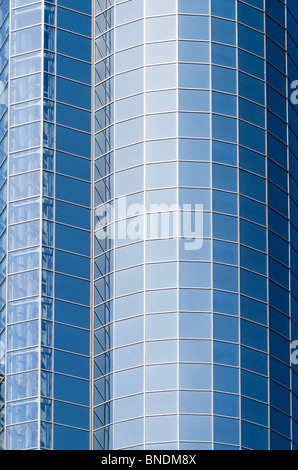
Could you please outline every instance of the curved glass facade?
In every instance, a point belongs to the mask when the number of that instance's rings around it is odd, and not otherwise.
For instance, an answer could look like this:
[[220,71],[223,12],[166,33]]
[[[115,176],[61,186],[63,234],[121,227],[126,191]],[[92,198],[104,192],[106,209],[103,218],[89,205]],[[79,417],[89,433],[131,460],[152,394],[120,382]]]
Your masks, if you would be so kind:
[[297,82],[297,0],[0,0],[0,368],[0,449],[192,450],[209,449],[297,449],[297,370],[290,357],[297,338],[297,104],[291,96]]
[[[294,330],[295,276],[290,260],[295,258],[295,134],[296,110],[289,101],[289,87],[295,78],[297,47],[295,43],[297,13],[293,2],[255,0],[251,1],[133,1],[98,2],[96,14],[96,84],[95,187],[95,286],[94,347],[95,360],[94,391],[94,449],[289,449],[295,446],[294,383],[296,372],[290,368],[290,341],[295,338]],[[186,229],[189,219],[195,228],[194,232]]]

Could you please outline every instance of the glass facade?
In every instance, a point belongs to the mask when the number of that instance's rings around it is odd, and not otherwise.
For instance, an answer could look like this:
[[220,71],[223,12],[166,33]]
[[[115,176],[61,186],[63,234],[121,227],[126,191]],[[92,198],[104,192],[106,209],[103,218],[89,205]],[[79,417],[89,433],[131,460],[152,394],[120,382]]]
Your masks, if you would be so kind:
[[0,350],[0,449],[124,449],[147,450],[296,449],[297,443],[297,370],[291,362],[291,342],[298,340],[296,311],[297,287],[297,107],[290,96],[297,74],[297,0],[3,0],[0,4],[1,62],[0,71],[1,259]]
[[[2,2],[1,9],[3,40],[8,31],[10,41],[3,44],[1,58],[4,64],[9,57],[9,68],[2,68],[3,87],[7,97],[1,101],[3,138],[1,144],[3,184],[2,191],[2,265],[1,330],[1,357],[1,373],[6,379],[1,384],[1,395],[5,388],[5,408],[1,414],[1,427],[6,427],[0,444],[7,449],[20,449],[89,448],[90,423],[90,303],[91,155],[91,47],[92,18],[91,2],[68,2],[15,0]],[[9,102],[9,113],[4,114]]]

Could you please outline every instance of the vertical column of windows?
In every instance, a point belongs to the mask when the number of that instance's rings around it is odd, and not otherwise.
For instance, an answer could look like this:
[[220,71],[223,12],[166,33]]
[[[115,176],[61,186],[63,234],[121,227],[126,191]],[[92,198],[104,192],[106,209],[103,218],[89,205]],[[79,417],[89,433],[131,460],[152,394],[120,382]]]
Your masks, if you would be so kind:
[[[266,71],[267,83],[266,87],[267,109],[267,136],[268,146],[267,151],[268,159],[267,163],[268,221],[269,230],[268,238],[269,316],[270,390],[270,449],[290,449],[291,430],[290,383],[290,358],[288,353],[290,336],[289,303],[289,265],[289,228],[288,224],[289,214],[288,207],[289,203],[288,174],[289,165],[287,145],[288,141],[287,112],[287,75],[286,44],[286,9],[284,0],[274,0],[270,2],[266,1]],[[277,87],[273,80],[277,74],[283,86]],[[283,381],[277,373],[283,369]]]
[[[58,449],[77,449],[86,450],[90,448],[90,312],[91,202],[91,125],[92,93],[91,89],[92,51],[92,0],[57,0],[55,9],[56,15],[55,20],[53,6],[48,5],[47,25],[46,29],[56,42],[50,40],[46,57],[52,57],[55,51],[55,69],[46,71],[45,86],[47,81],[54,84],[49,89],[49,95],[45,95],[45,151],[52,152],[51,137],[52,123],[54,122],[55,149],[53,190],[54,202],[54,263],[50,270],[54,269],[54,286],[53,364],[53,448]],[[51,224],[51,218],[45,215],[47,225]],[[51,194],[46,194],[47,202],[51,203]],[[46,175],[52,177],[49,171]],[[51,232],[49,226],[46,231]]]
[[113,317],[113,268],[114,264],[113,245],[113,206],[112,208],[114,177],[114,105],[113,101],[114,91],[114,45],[114,15],[113,2],[108,1],[95,1],[95,76],[94,129],[95,133],[94,154],[94,258],[94,303],[93,326],[94,330],[93,347],[94,372],[93,395],[93,449],[113,449],[113,405],[111,401],[113,397],[112,378],[113,359],[112,350],[112,329],[111,324]]
[[43,5],[41,1],[35,3],[13,0],[11,4],[10,25],[10,73],[9,96],[10,105],[9,124],[9,152],[8,221],[7,304],[6,415],[6,449],[38,448],[39,442],[39,379],[40,357],[39,353],[40,335],[40,292],[41,286],[40,255],[41,251],[40,240],[41,175],[42,117],[42,39]]
[[3,0],[0,6],[0,34],[1,38],[0,43],[0,120],[0,174],[1,178],[0,185],[0,271],[0,364],[0,449],[4,450],[5,400],[5,359],[6,331],[5,327],[6,323],[6,269],[7,259],[6,255],[7,213],[7,178],[8,124],[8,81],[9,73],[8,69],[9,47],[9,40],[8,36],[9,30],[9,0]]
[[41,325],[40,352],[41,382],[45,385],[40,391],[41,396],[40,407],[40,449],[51,449],[53,444],[53,431],[52,427],[53,415],[53,381],[52,377],[53,363],[53,299],[54,241],[53,221],[54,217],[54,163],[55,129],[54,125],[55,117],[55,51],[56,47],[55,28],[56,17],[55,0],[44,3],[44,20],[43,85],[43,140],[42,183],[41,194],[42,200],[42,253],[41,266],[42,270],[41,279]]
[[211,258],[211,186],[210,147],[211,125],[210,68],[211,37],[210,24],[210,1],[192,2],[179,0],[178,5],[178,118],[179,148],[178,167],[179,176],[178,185],[180,214],[182,218],[182,228],[179,241],[179,329],[178,334],[179,342],[179,449],[211,449],[212,433],[212,344],[211,293],[212,281]]
[[267,355],[268,351],[267,282],[267,236],[266,227],[267,223],[266,208],[267,199],[266,188],[266,168],[264,155],[266,151],[266,113],[265,109],[266,103],[264,64],[265,51],[264,44],[265,19],[263,2],[238,2],[238,47],[239,119],[239,168],[240,258],[240,300],[241,384],[241,444],[244,449],[256,446],[264,449],[268,448],[268,377]]
[[238,316],[239,266],[238,245],[239,240],[238,227],[239,204],[238,199],[237,145],[238,141],[237,119],[238,113],[237,99],[238,87],[236,68],[237,64],[237,20],[236,2],[211,0],[211,15],[212,119],[212,198],[213,223],[212,227],[213,245],[213,387],[213,437],[215,450],[234,448],[239,447],[239,321]]
[[145,1],[133,0],[129,2],[117,1],[115,7],[115,55],[114,59],[115,87],[115,134],[114,138],[115,152],[115,174],[114,178],[115,214],[114,291],[115,298],[114,304],[113,345],[114,358],[113,363],[114,372],[113,381],[114,408],[113,412],[114,430],[114,448],[126,448],[143,449],[145,437],[144,414],[144,321],[144,189],[144,140],[145,136],[144,121],[144,7]]
[[[298,75],[297,58],[297,46],[298,42],[297,31],[297,24],[298,12],[297,3],[290,0],[287,1],[287,15],[286,19],[287,33],[287,73],[289,94],[288,98],[288,146],[289,171],[290,213],[290,239],[291,243],[290,250],[290,256],[291,278],[290,282],[291,296],[291,302],[290,306],[291,312],[291,340],[296,341],[298,337],[297,330],[298,317],[297,316],[297,301],[298,297],[297,286],[297,279],[298,275],[297,268],[297,253],[298,249],[297,230],[297,206],[298,202],[297,195],[297,170],[298,172],[297,161],[298,157],[297,150],[297,132],[295,124],[297,121],[297,104],[296,94],[292,84],[296,82]],[[292,393],[291,392],[292,402],[291,410],[292,418],[292,433],[293,449],[298,449],[298,430],[297,425],[298,421],[297,408],[297,392],[295,391],[297,386],[297,375],[298,371],[297,366],[294,362],[292,365],[292,375],[291,379]]]
[[145,449],[178,449],[179,421],[178,409],[179,399],[179,383],[178,296],[178,274],[177,251],[178,235],[175,226],[179,212],[177,207],[178,197],[178,163],[177,159],[178,119],[178,95],[177,90],[178,56],[178,2],[171,0],[160,2],[154,0],[150,2],[144,2],[145,30],[145,77],[144,81],[145,95],[145,162],[144,177],[146,218],[144,222],[145,236],[145,278],[144,282],[145,292],[145,313],[144,336],[145,388]]

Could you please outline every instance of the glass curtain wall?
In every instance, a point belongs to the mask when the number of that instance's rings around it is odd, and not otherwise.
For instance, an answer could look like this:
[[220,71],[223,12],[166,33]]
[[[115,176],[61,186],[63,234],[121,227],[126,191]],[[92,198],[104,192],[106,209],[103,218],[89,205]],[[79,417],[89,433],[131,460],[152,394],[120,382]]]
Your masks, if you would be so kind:
[[93,341],[93,413],[92,420],[94,433],[93,444],[93,449],[108,449],[113,447],[112,434],[109,425],[112,420],[112,378],[111,374],[113,365],[112,350],[111,324],[113,317],[113,304],[112,300],[113,292],[113,242],[111,238],[113,214],[112,204],[113,199],[114,143],[114,104],[113,100],[114,92],[114,15],[113,4],[109,1],[95,1],[95,13],[94,78],[94,130],[95,136],[93,169],[94,187],[94,237],[93,245],[94,267],[94,289],[93,300],[94,304],[93,323],[94,336]]
[[287,77],[287,56],[285,51],[287,43],[286,35],[287,13],[285,1],[265,1],[266,16],[265,21],[266,42],[265,46],[266,66],[266,76],[265,101],[267,108],[266,114],[267,134],[267,184],[268,256],[268,294],[269,298],[268,319],[269,384],[268,395],[270,407],[268,421],[270,430],[269,439],[269,445],[271,449],[291,449],[292,430],[291,409],[291,366],[288,351],[291,336],[290,329],[290,244],[289,218],[295,219],[294,215],[289,212],[289,168],[289,127]]
[[297,370],[290,363],[291,341],[297,340],[296,315],[296,178],[297,163],[296,108],[290,97],[292,84],[297,78],[297,9],[295,0],[8,0],[0,0],[0,266],[0,448],[15,449],[235,449],[291,449],[297,440],[296,397]]
[[58,0],[56,8],[56,104],[55,201],[55,257],[54,292],[53,387],[53,448],[58,449],[90,449],[90,426],[90,310],[91,202],[91,112],[92,108],[91,95],[92,29],[92,0]]
[[[298,272],[297,271],[297,253],[298,249],[297,228],[297,206],[298,202],[297,191],[297,160],[298,156],[297,143],[297,126],[294,125],[297,120],[297,104],[291,99],[288,102],[288,120],[289,124],[288,137],[289,149],[288,153],[289,169],[290,210],[291,222],[289,230],[290,232],[290,257],[291,277],[290,281],[291,295],[290,301],[291,323],[291,328],[290,335],[292,341],[296,341],[298,337],[297,324],[298,324],[297,309],[298,290],[297,283]],[[287,27],[286,41],[287,47],[287,85],[292,99],[293,86],[291,85],[296,81],[298,76],[297,59],[297,45],[298,41],[297,34],[297,28],[298,8],[297,3],[292,0],[286,1],[287,13],[286,23]],[[297,365],[293,365],[291,381],[292,391],[291,395],[292,401],[292,405],[290,409],[293,418],[292,423],[292,429],[293,449],[297,450],[298,446],[298,430],[297,425],[298,421],[297,406],[298,395],[297,388],[297,374],[298,372]],[[287,393],[289,387],[287,385]]]
[[[178,281],[179,288],[178,307],[178,328],[176,334],[178,338],[178,399],[177,410],[179,416],[176,449],[211,449],[213,424],[212,419],[212,363],[213,359],[212,342],[212,236],[212,197],[211,136],[212,130],[211,55],[211,40],[213,31],[211,20],[212,5],[210,1],[192,2],[179,0],[177,5],[178,9],[178,130],[179,134],[178,196],[179,206],[183,213],[182,225],[177,254],[179,262]],[[189,220],[194,231],[194,239],[189,239],[185,224]],[[168,444],[164,443],[161,448],[167,449]]]
[[10,37],[9,134],[8,200],[7,287],[6,347],[7,351],[6,362],[6,409],[5,413],[6,435],[6,449],[35,448],[39,447],[39,413],[41,402],[39,387],[41,375],[40,364],[41,304],[41,247],[42,227],[41,222],[42,146],[42,122],[43,102],[42,98],[43,68],[42,60],[43,40],[43,3],[39,2],[27,5],[32,2],[12,1],[10,7]]
[[7,163],[8,141],[8,81],[9,73],[8,69],[9,45],[9,0],[3,0],[0,6],[0,38],[1,45],[0,48],[0,140],[0,172],[1,177],[0,188],[0,221],[0,258],[1,270],[0,287],[1,291],[0,298],[0,450],[4,449],[4,427],[5,405],[5,338],[6,332],[5,328],[6,306],[6,265],[7,261],[6,254],[7,232]]
[[91,162],[91,113],[92,3],[64,0],[41,2],[14,0],[10,2],[10,42],[8,198],[7,283],[7,290],[5,382],[6,391],[5,426],[5,449],[52,449],[89,448],[90,406],[90,296]]
[[212,283],[213,287],[212,306],[213,370],[213,392],[212,409],[214,414],[212,436],[214,443],[213,448],[217,450],[224,449],[230,445],[239,448],[239,382],[240,378],[239,361],[239,218],[238,154],[237,150],[238,136],[238,110],[237,95],[238,91],[237,68],[238,63],[237,46],[237,2],[211,0],[211,41],[212,121],[211,135],[212,141],[212,239]]
[[[291,257],[295,260],[295,225],[289,230],[289,189],[292,185],[291,213],[295,214],[295,179],[288,171],[295,172],[295,135],[291,127],[295,111],[287,103],[288,91],[287,74],[292,82],[295,77],[294,55],[295,7],[293,2],[253,0],[151,1],[143,2],[97,2],[96,21],[96,104],[95,225],[95,319],[94,448],[176,449],[289,448],[294,434],[290,417],[293,407],[290,390],[297,374],[290,372],[290,340],[296,331],[294,320],[290,331],[289,241],[292,246]],[[161,212],[175,218],[199,220],[201,230],[190,239],[184,231],[164,234],[154,230]],[[295,286],[295,271],[292,267],[291,285]],[[190,241],[200,249],[190,247]],[[291,302],[295,305],[295,292]]]
[[[97,2],[96,23],[96,130],[95,167],[95,309],[94,324],[95,332],[94,347],[95,361],[94,402],[95,406],[94,423],[95,436],[94,448],[143,448],[145,440],[158,446],[163,439],[177,441],[178,425],[177,405],[178,401],[177,285],[177,237],[172,231],[160,242],[160,234],[156,233],[152,220],[158,216],[158,206],[163,203],[164,216],[172,218],[177,212],[177,101],[177,2],[142,2],[134,0],[130,2],[116,2],[114,6],[107,2]],[[169,406],[162,411],[160,400],[165,404],[169,399]],[[156,426],[160,427],[160,435],[155,434]],[[160,412],[166,414],[163,421],[159,416]],[[174,392],[159,393],[168,389]]]

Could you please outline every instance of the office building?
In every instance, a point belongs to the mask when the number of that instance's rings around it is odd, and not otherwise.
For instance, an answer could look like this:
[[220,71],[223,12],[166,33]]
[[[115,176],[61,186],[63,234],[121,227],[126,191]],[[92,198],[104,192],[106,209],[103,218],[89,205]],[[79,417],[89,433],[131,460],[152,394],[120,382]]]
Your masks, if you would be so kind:
[[0,5],[1,58],[1,141],[1,205],[0,446],[4,449],[125,449],[146,450],[295,449],[298,444],[297,424],[298,370],[295,359],[298,289],[297,240],[297,0],[3,0]]

